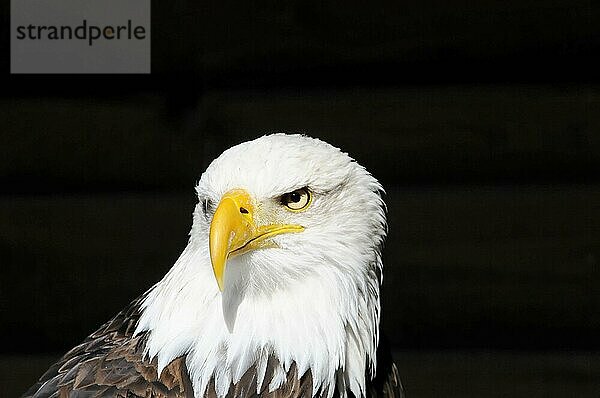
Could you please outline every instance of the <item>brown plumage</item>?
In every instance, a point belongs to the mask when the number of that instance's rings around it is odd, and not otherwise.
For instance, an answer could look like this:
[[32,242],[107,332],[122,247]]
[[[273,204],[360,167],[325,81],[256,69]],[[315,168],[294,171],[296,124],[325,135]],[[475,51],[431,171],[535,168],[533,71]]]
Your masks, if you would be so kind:
[[[79,345],[70,350],[56,363],[22,396],[26,398],[104,398],[112,397],[127,398],[163,398],[194,397],[193,390],[185,362],[185,356],[175,359],[157,376],[157,358],[151,361],[143,356],[146,339],[145,333],[133,335],[140,313],[141,297],[92,334]],[[248,370],[238,383],[231,386],[227,396],[233,398],[247,398],[260,396],[266,398],[283,398],[312,397],[312,378],[309,370],[299,379],[296,368],[293,364],[288,373],[287,382],[280,388],[272,392],[267,391],[268,383],[263,383],[263,389],[259,395],[256,394],[256,370],[252,367]],[[398,372],[387,348],[383,342],[378,349],[378,366],[376,378],[367,383],[367,397],[399,398],[404,396]],[[277,360],[272,357],[267,367],[267,381],[277,365]],[[216,394],[213,383],[209,384],[205,396],[209,398],[215,398]],[[326,396],[327,391],[322,391],[317,396]],[[340,396],[336,390],[334,396]]]
[[132,336],[139,317],[140,298],[91,335],[80,344],[69,351],[41,377],[39,381],[26,392],[24,397],[48,398],[79,397],[176,397],[191,396],[192,387],[188,376],[184,358],[177,358],[157,377],[157,360],[150,361],[142,357],[146,338],[144,334]]

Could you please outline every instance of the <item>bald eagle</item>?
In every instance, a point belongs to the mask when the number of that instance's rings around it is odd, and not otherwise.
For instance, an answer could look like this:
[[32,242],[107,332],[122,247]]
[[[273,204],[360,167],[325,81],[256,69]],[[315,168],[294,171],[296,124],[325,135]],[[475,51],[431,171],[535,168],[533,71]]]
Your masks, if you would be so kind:
[[320,140],[301,135],[273,134],[234,146],[215,159],[202,175],[196,189],[199,201],[195,208],[188,245],[164,278],[54,364],[24,396],[29,397],[324,397],[403,397],[403,389],[389,350],[379,342],[380,290],[382,266],[381,247],[386,234],[385,206],[381,196],[382,188],[377,180],[344,152]]

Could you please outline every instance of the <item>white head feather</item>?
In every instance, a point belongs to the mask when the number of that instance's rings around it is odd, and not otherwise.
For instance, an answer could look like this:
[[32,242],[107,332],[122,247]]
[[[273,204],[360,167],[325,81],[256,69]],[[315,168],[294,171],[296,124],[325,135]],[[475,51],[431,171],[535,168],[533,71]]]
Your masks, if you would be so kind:
[[[158,358],[159,372],[174,359],[185,354],[196,397],[202,397],[213,377],[218,397],[225,397],[231,383],[236,383],[253,364],[258,371],[258,390],[267,381],[271,391],[281,386],[291,365],[296,364],[299,376],[310,370],[313,380],[313,396],[326,390],[330,398],[337,386],[342,394],[348,389],[357,397],[365,397],[365,375],[374,373],[380,308],[379,293],[381,266],[380,247],[387,231],[381,185],[365,169],[340,150],[322,141],[299,135],[273,134],[232,147],[212,162],[200,179],[197,189],[199,198],[188,245],[169,273],[148,292],[136,332],[148,331],[147,356]],[[255,250],[231,259],[227,263],[224,292],[220,292],[214,277],[209,254],[210,203],[218,203],[224,193],[237,188],[245,189],[253,198],[263,218],[271,222],[300,224],[305,228],[303,232],[274,236],[276,247]],[[299,213],[287,211],[277,200],[281,195],[308,186],[314,197],[308,210]],[[281,365],[272,380],[263,380],[269,355],[275,356]]]

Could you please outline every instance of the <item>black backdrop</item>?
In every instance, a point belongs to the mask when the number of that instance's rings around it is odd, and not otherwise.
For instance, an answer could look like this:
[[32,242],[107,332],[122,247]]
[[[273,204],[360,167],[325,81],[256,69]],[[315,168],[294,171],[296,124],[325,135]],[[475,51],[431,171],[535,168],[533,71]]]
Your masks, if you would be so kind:
[[[488,1],[383,2],[366,6],[360,2],[306,1],[225,3],[173,1],[152,4],[152,75],[39,76],[9,75],[9,7],[3,7],[0,16],[5,33],[0,38],[4,71],[0,84],[0,342],[0,353],[12,358],[22,355],[56,354],[71,346],[162,277],[186,244],[194,200],[193,186],[209,161],[230,145],[273,131],[300,131],[321,138],[349,152],[383,182],[388,192],[390,234],[385,253],[384,328],[397,350],[505,351],[594,353],[600,348],[600,173],[600,9],[591,1],[538,1],[502,2]],[[599,370],[587,356],[582,380],[597,378]]]

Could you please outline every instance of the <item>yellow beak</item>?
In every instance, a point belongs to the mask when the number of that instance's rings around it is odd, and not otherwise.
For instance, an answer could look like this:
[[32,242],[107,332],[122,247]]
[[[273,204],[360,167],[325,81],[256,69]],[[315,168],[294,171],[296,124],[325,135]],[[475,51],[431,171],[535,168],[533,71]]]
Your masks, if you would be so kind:
[[281,224],[273,224],[257,226],[254,221],[254,207],[250,196],[245,190],[238,189],[230,191],[223,195],[214,215],[210,226],[209,245],[211,262],[220,292],[224,290],[224,276],[227,259],[252,250],[269,246],[268,239],[279,234],[304,231],[304,227],[299,225]]

